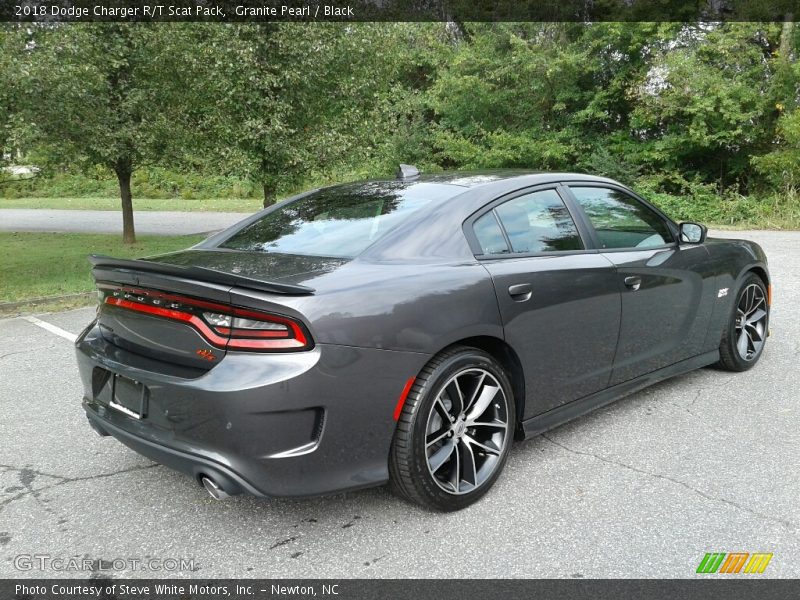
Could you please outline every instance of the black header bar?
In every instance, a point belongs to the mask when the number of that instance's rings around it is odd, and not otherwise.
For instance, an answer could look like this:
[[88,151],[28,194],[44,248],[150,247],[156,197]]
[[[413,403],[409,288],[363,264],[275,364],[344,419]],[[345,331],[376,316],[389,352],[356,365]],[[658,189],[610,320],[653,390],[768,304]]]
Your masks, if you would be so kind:
[[174,21],[240,22],[321,21],[345,22],[372,21],[448,21],[471,22],[515,21],[542,22],[633,21],[784,21],[800,18],[800,0],[426,0],[143,0],[0,0],[0,21],[39,22],[147,22]]

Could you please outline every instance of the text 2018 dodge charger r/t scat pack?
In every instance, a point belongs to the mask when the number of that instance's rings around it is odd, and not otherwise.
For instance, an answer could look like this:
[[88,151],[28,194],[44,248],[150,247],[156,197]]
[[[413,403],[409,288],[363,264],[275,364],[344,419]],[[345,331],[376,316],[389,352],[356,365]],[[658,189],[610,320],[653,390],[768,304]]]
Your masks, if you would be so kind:
[[332,186],[300,195],[256,214],[188,250],[134,261],[92,256],[100,303],[96,320],[77,338],[77,355],[85,392],[83,405],[92,427],[158,462],[190,474],[216,497],[244,492],[263,496],[305,496],[390,483],[404,497],[441,510],[461,509],[483,496],[500,474],[514,438],[530,437],[663,378],[715,363],[734,372],[748,369],[758,361],[767,338],[771,287],[763,250],[752,241],[707,239],[702,225],[674,222],[626,188],[609,179],[570,173],[477,172],[421,176],[404,165],[397,179]]

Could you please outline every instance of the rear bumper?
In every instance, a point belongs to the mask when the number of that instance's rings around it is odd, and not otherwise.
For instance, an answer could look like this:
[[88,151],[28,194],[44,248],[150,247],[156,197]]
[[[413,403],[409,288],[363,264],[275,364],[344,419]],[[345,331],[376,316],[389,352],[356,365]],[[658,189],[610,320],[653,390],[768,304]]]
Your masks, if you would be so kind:
[[[388,480],[388,455],[395,424],[391,414],[408,377],[418,372],[429,357],[423,354],[320,344],[310,352],[277,354],[230,353],[207,373],[187,373],[107,343],[96,327],[89,327],[78,339],[75,347],[84,390],[83,406],[92,427],[101,434],[108,434],[148,458],[199,479],[204,475],[213,478],[228,494],[243,493],[266,496],[308,496],[378,485]],[[147,415],[139,421],[99,401],[97,370],[102,369],[142,382],[150,390]]]
[[158,463],[191,476],[199,482],[202,476],[209,477],[230,495],[245,493],[260,496],[265,494],[233,470],[215,461],[205,457],[176,450],[172,448],[146,440],[112,424],[101,416],[91,407],[84,405],[91,427],[101,435],[108,435],[112,436],[136,452]]

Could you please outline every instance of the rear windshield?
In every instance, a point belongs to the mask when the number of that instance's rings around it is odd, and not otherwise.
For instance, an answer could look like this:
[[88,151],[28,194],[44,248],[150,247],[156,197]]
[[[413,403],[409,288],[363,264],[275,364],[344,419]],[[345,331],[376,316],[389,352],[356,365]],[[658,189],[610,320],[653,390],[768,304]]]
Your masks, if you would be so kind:
[[465,190],[454,186],[426,183],[399,182],[376,182],[347,185],[323,189],[274,210],[224,241],[219,247],[240,250],[350,258],[359,254],[371,244],[404,221],[410,214],[432,202],[453,196]]

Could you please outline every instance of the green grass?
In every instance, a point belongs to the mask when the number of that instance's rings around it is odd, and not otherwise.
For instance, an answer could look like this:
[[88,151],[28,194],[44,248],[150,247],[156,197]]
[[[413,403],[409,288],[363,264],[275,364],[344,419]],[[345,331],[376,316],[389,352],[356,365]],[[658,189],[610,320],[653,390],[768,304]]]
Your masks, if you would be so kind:
[[[187,212],[204,211],[234,212],[251,213],[262,208],[262,203],[260,199],[246,198],[179,199],[159,199],[133,198],[134,211],[183,211]],[[105,210],[120,211],[120,201],[118,197],[27,197],[25,198],[0,198],[0,208],[64,209],[87,210]]]
[[141,236],[134,245],[123,245],[120,235],[65,233],[30,233],[0,232],[0,255],[3,259],[0,263],[0,303],[25,301],[35,298],[72,294],[93,291],[94,285],[86,255],[91,253],[111,255],[124,258],[133,258],[157,254],[185,248],[202,240],[204,236]]

